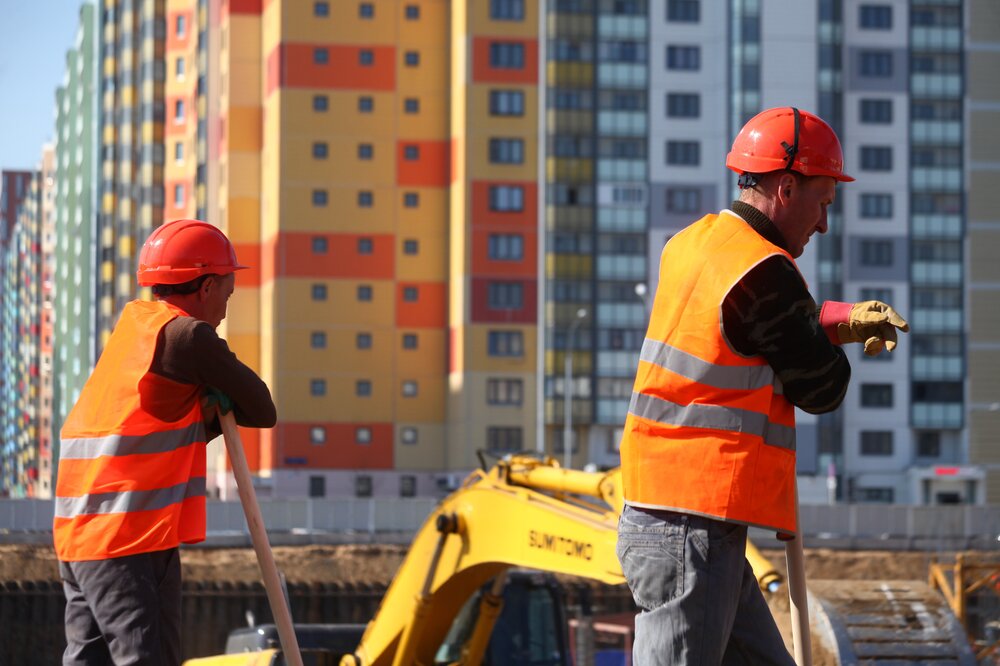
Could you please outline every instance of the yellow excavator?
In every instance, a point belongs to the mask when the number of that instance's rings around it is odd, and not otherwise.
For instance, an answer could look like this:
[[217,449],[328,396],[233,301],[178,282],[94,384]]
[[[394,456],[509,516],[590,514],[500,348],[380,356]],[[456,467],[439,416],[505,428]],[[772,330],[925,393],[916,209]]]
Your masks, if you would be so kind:
[[[618,518],[623,506],[620,470],[589,472],[561,468],[555,459],[528,455],[512,455],[469,475],[460,488],[444,499],[416,535],[374,618],[368,623],[357,645],[338,654],[337,648],[313,649],[303,640],[303,661],[326,666],[338,657],[340,666],[394,666],[417,664],[481,664],[489,649],[490,642],[504,603],[505,583],[525,580],[509,573],[526,570],[578,576],[614,585],[625,583],[615,551]],[[187,666],[221,666],[283,664],[279,649],[271,648],[248,654],[229,654],[187,661]],[[748,543],[747,555],[762,590],[775,591],[783,579],[753,545]],[[566,640],[554,640],[539,650],[545,657],[511,659],[508,663],[531,663],[563,666],[570,663]],[[565,631],[565,617],[556,597],[549,605],[549,617],[530,620],[527,632],[549,626]],[[343,641],[344,632],[325,624],[332,642]],[[249,642],[232,641],[226,652],[252,649]],[[250,629],[242,633],[259,636],[263,633]],[[507,639],[513,651],[519,641]]]

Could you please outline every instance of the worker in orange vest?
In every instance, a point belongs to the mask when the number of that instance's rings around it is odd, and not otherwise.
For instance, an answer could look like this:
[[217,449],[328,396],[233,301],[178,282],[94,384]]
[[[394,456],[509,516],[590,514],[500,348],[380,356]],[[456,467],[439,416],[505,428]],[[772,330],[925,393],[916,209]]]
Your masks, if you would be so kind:
[[816,115],[789,107],[766,110],[749,120],[736,137],[726,164],[739,175],[740,198],[718,214],[709,214],[673,236],[662,250],[658,289],[641,353],[620,449],[626,506],[619,522],[618,557],[640,612],[635,621],[634,664],[793,664],[745,557],[747,526],[767,528],[786,536],[796,533],[796,474],[795,406],[815,415],[834,410],[844,398],[851,369],[840,343],[860,342],[869,356],[896,347],[898,330],[908,331],[908,324],[889,305],[876,301],[816,305],[795,263],[813,233],[828,231],[827,209],[835,200],[837,182],[848,182],[841,145],[834,131]]
[[55,504],[54,541],[66,598],[65,625],[67,644],[63,665],[180,665],[181,571],[178,544],[203,541],[206,533],[206,442],[220,433],[215,407],[233,411],[240,425],[262,428],[274,426],[277,414],[266,384],[238,359],[215,331],[227,313],[227,302],[234,289],[235,271],[243,269],[228,238],[218,228],[199,220],[177,220],[157,228],[144,243],[139,257],[138,284],[151,287],[157,300],[128,302],[93,371],[62,428]]

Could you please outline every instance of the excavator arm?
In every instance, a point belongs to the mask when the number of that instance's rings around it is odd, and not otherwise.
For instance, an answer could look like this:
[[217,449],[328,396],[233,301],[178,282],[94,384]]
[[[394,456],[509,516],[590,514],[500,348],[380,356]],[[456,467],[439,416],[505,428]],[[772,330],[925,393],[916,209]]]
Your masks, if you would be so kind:
[[[488,471],[475,471],[456,492],[447,497],[418,532],[405,559],[354,654],[342,658],[341,666],[387,666],[391,664],[432,664],[439,646],[466,600],[489,581],[511,568],[527,568],[588,578],[609,584],[625,583],[615,551],[618,516],[623,505],[620,472],[595,473],[562,469],[553,459],[514,455],[501,461]],[[781,579],[758,552],[754,568],[763,588]]]

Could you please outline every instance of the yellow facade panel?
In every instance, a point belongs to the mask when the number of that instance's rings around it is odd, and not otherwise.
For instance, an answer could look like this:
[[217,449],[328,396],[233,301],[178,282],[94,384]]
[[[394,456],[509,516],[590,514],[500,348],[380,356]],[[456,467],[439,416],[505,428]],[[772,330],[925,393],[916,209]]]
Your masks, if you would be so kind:
[[[392,422],[393,415],[394,388],[389,380],[375,381],[365,376],[360,377],[338,376],[329,374],[325,368],[317,368],[311,372],[297,373],[281,370],[273,388],[280,397],[279,413],[282,421],[310,421],[321,420],[339,422]],[[371,381],[371,395],[367,397],[358,397],[356,386],[359,380]],[[320,396],[312,395],[313,380],[325,380],[326,394]]]
[[[322,369],[331,376],[354,375],[388,380],[392,377],[395,336],[393,331],[387,328],[375,329],[345,324],[337,326],[326,323],[297,323],[282,330],[285,345],[280,354],[279,363],[283,370],[294,373],[306,373]],[[358,347],[358,335],[370,336],[371,346],[363,349]],[[322,334],[325,338],[325,347],[313,347],[314,334]]]
[[[395,142],[390,139],[372,140],[365,136],[352,136],[340,134],[329,136],[317,131],[314,135],[287,137],[283,145],[285,158],[285,178],[293,182],[304,182],[313,181],[320,185],[336,183],[340,187],[355,186],[358,190],[391,189],[396,183],[396,169]],[[367,144],[373,150],[371,159],[358,159],[360,144]],[[313,157],[314,144],[326,145],[327,158]]]
[[[513,373],[534,373],[536,368],[536,327],[498,324],[471,325],[465,329],[468,335],[467,360],[471,371]],[[489,335],[490,331],[520,332],[522,336],[522,354],[518,356],[489,356]]]
[[517,21],[511,21],[493,20],[490,15],[491,2],[468,2],[468,29],[471,34],[511,37],[528,38],[537,37],[538,27],[537,18],[539,4],[538,0],[524,0],[524,14],[525,20]]
[[[477,136],[469,136],[468,156],[469,160],[468,168],[471,175],[477,179],[516,180],[534,180],[537,172],[536,164],[537,156],[537,143],[533,140],[536,133],[532,130],[508,135],[488,134],[484,133]],[[523,143],[523,161],[519,164],[495,164],[490,162],[489,157],[490,139],[499,138],[521,139]]]
[[[426,228],[418,221],[413,225],[400,225],[397,238],[396,267],[396,275],[399,280],[411,280],[445,282],[448,278],[447,247],[447,236],[444,229],[435,230]],[[417,254],[406,254],[408,243],[417,243]],[[429,227],[436,226],[437,220],[426,218]]]
[[237,243],[258,243],[260,236],[260,200],[255,197],[233,197],[228,199],[228,214],[226,218],[226,232],[232,242]]
[[[445,417],[445,376],[440,372],[435,374],[420,376],[412,376],[400,375],[395,387],[396,395],[394,420],[398,422],[409,422],[419,420],[427,420],[442,421]],[[417,392],[416,396],[409,397],[403,396],[403,385],[408,382],[415,382]]]
[[402,113],[395,120],[394,132],[401,138],[417,140],[448,140],[449,127],[448,122],[449,106],[448,91],[436,90],[405,90],[401,89],[399,98],[396,102],[402,110],[408,97],[418,100],[419,107],[419,113]]
[[259,152],[261,148],[263,127],[262,107],[258,106],[231,106],[228,111],[227,138],[229,150],[237,152],[243,151],[252,152]]
[[[417,422],[410,423],[400,422],[397,428],[396,440],[394,446],[394,463],[396,469],[407,470],[439,470],[444,468],[446,462],[444,458],[445,434],[444,427],[439,423],[428,423],[426,418],[422,418]],[[406,444],[400,441],[400,430],[405,427],[416,428],[417,440],[415,444]]]
[[258,372],[260,365],[260,337],[255,334],[240,334],[231,332],[227,332],[225,337],[230,350],[246,365]]
[[[346,232],[392,233],[395,229],[395,224],[390,212],[393,208],[395,199],[403,197],[400,191],[390,186],[373,189],[363,186],[330,188],[324,187],[325,183],[317,179],[315,184],[301,183],[287,185],[282,189],[281,228],[285,231],[305,231],[316,230]],[[312,202],[313,190],[326,189],[328,200],[327,206],[314,206]],[[364,190],[372,192],[374,204],[370,207],[358,207],[358,193]],[[277,219],[269,220],[265,217],[263,221],[264,228],[277,223]]]
[[[354,327],[371,327],[375,329],[391,329],[395,324],[395,282],[388,280],[374,280],[360,279],[344,280],[297,278],[283,278],[278,281],[278,296],[274,313],[276,320],[271,323],[278,328],[307,325],[329,327],[348,324]],[[312,295],[313,284],[324,284],[327,288],[327,300],[314,302]],[[372,301],[357,301],[357,287],[363,284],[372,287]]]
[[[393,352],[396,371],[402,376],[414,376],[439,375],[443,378],[447,365],[447,351],[448,340],[447,331],[443,329],[411,329],[401,328],[393,333]],[[403,335],[413,333],[418,336],[418,349],[403,349]]]
[[228,193],[230,197],[251,197],[261,191],[261,177],[260,162],[257,153],[247,153],[239,155],[232,155],[228,167]]
[[[226,322],[227,330],[236,334],[258,333],[260,322],[260,297],[259,288],[251,286],[242,286],[238,275],[235,290],[229,301]],[[247,258],[241,257],[241,261],[248,263]]]

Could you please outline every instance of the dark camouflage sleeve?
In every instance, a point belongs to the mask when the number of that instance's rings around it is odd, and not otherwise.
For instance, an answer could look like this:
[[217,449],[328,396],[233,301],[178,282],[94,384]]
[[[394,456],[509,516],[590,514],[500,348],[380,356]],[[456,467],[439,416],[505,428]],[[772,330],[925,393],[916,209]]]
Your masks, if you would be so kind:
[[833,411],[841,404],[847,389],[851,372],[849,362],[843,350],[830,342],[819,323],[817,307],[798,271],[785,256],[774,256],[753,267],[728,293],[722,305],[723,329],[733,349],[747,356],[760,355],[766,358],[782,383],[784,395],[797,407],[809,413],[818,414]]

